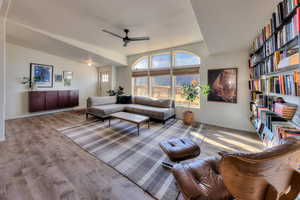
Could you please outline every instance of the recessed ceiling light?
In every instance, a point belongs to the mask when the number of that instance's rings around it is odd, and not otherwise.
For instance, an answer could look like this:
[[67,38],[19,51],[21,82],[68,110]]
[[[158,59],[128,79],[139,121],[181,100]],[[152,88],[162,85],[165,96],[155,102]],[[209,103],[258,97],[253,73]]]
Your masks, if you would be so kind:
[[92,66],[92,63],[90,62],[89,61],[88,66]]

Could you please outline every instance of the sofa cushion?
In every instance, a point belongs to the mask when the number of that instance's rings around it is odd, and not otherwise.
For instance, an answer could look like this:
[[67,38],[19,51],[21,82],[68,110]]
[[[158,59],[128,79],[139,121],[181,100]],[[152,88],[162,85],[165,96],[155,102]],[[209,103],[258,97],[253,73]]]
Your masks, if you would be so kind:
[[124,107],[127,105],[121,104],[112,104],[108,105],[103,105],[97,106],[93,106],[89,108],[88,107],[88,112],[91,113],[92,113],[99,116],[104,116],[114,113],[124,111]]
[[125,111],[129,112],[143,115],[148,116],[151,118],[161,120],[165,120],[174,115],[175,113],[175,112],[174,108],[161,108],[150,106],[135,104],[130,104],[125,107]]
[[134,103],[137,104],[151,106],[164,108],[168,108],[172,107],[172,100],[168,99],[158,99],[147,97],[138,96],[134,97]]
[[88,107],[102,105],[115,104],[117,101],[116,96],[105,96],[103,97],[89,97],[87,101],[87,105]]

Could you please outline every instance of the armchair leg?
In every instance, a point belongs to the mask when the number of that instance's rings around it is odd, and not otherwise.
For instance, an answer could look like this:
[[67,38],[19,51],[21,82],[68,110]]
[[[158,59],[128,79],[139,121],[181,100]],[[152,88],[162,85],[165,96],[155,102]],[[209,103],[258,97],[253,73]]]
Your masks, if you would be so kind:
[[88,115],[90,114],[86,113],[86,118],[87,120],[89,116]]
[[173,168],[173,165],[169,163],[165,162],[162,162],[161,164],[164,168],[171,169]]

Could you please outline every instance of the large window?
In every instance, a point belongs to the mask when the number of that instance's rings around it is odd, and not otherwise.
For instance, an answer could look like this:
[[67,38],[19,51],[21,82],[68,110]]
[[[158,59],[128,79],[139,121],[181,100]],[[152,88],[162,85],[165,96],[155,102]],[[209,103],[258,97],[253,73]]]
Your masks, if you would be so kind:
[[[193,84],[198,84],[200,80],[200,78],[199,74],[192,74],[188,75],[178,75],[176,76],[175,93],[175,101],[177,105],[189,105],[189,102],[185,99],[183,95],[183,91],[182,86],[185,84],[190,84],[195,83]],[[200,106],[200,96],[197,100],[192,103],[191,106],[195,106],[196,107]]]
[[187,66],[196,65],[200,65],[200,58],[197,56],[184,52],[176,52],[175,55],[175,66]]
[[151,77],[151,83],[152,81],[151,88],[152,94],[151,96],[155,98],[170,98],[171,92],[171,76],[169,75],[164,75],[162,76],[157,76]]
[[144,58],[140,58],[136,63],[134,66],[134,70],[144,70],[148,68],[148,57],[142,57]]
[[148,96],[148,77],[138,77],[134,78],[134,94],[137,96]]
[[[140,58],[136,62],[132,67],[133,71],[132,73],[133,79],[133,91],[134,95],[141,96],[150,96],[156,98],[171,98],[175,100],[177,105],[188,105],[188,102],[184,98],[182,94],[182,85],[185,83],[199,82],[200,77],[199,72],[200,62],[200,58],[194,54],[183,51],[176,51],[173,52],[151,55]],[[191,105],[199,107],[200,103],[200,98]]]
[[170,53],[168,53],[164,54],[156,55],[152,56],[152,66],[150,66],[154,69],[161,68],[169,68],[171,64],[171,57]]

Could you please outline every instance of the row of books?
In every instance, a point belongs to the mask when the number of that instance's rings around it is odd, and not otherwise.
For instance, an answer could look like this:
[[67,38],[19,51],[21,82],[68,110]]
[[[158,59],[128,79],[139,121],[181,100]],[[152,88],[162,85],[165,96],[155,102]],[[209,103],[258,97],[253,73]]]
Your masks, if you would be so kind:
[[287,137],[295,137],[299,139],[300,139],[300,131],[299,127],[298,127],[290,121],[287,120],[279,116],[266,108],[257,108],[258,116],[259,116],[258,121],[259,121],[258,130],[266,146],[273,146],[279,144],[281,140]]
[[276,42],[278,43],[273,43],[274,45],[273,49],[274,48],[280,48],[288,42],[295,38],[299,33],[299,21],[300,11],[298,7],[297,13],[291,20],[287,25],[283,26],[283,27],[280,31],[279,30],[277,34],[277,38]]
[[300,81],[299,79],[300,73],[299,71],[295,71],[291,74],[288,74],[271,77],[267,79],[264,83],[266,84],[264,88],[268,93],[275,93],[284,95],[299,96],[300,96]]
[[294,116],[298,106],[294,104],[288,103],[274,103],[273,111],[279,115],[280,116],[288,120],[292,120]]
[[285,18],[298,6],[299,2],[299,0],[284,0],[277,5],[277,9],[273,15],[275,14],[276,25],[277,27],[281,24],[282,24]]
[[250,67],[250,79],[255,79],[259,78],[263,75],[267,75],[273,72],[279,71],[280,69],[291,66],[295,65],[299,65],[300,57],[298,52],[299,50],[298,44],[296,47],[290,49],[290,50],[282,52],[278,51],[275,52],[274,55],[268,57],[265,61],[258,64],[253,67]]
[[[283,23],[286,18],[299,4],[299,0],[284,0],[278,4],[276,11],[272,15],[272,17],[269,24],[264,27],[261,32],[254,40],[251,45],[251,52],[254,52],[261,48],[265,44],[265,48],[264,50],[267,56],[295,37],[298,33],[300,29],[299,23],[300,11],[298,8],[295,15],[295,16],[291,18],[291,21],[284,26],[282,26],[279,31],[277,28]],[[277,36],[274,34],[278,32]]]
[[300,71],[295,71],[290,74],[281,75],[267,78],[266,79],[250,80],[249,83],[249,89],[252,91],[258,91],[270,93],[275,93],[284,95],[299,96],[300,96]]
[[[283,102],[278,102],[277,97],[273,96],[269,96],[262,94],[256,94],[254,97],[253,101],[256,107],[257,106],[259,108],[267,108],[265,109],[273,112],[285,119],[288,120],[292,120],[295,114],[298,107],[296,104],[287,103]],[[255,110],[253,107],[249,110]],[[255,113],[252,114],[255,115]],[[259,116],[256,117],[259,118]]]

